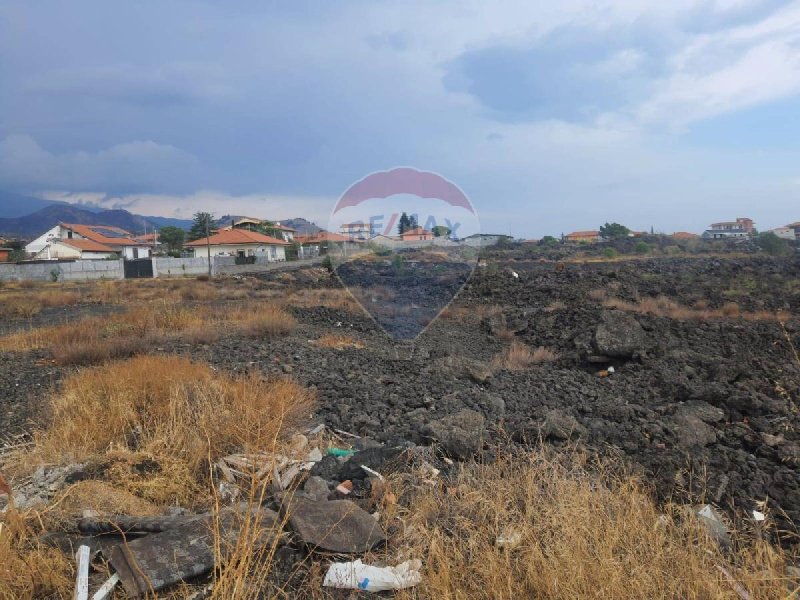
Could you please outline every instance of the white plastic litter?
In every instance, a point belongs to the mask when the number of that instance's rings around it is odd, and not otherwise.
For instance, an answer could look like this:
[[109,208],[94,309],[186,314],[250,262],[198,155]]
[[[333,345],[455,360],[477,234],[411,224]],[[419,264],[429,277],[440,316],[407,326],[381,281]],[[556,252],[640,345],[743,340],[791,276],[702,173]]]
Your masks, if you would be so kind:
[[323,586],[341,589],[355,589],[373,592],[402,589],[418,585],[422,578],[419,571],[422,566],[422,561],[417,559],[404,562],[394,567],[377,567],[363,564],[360,559],[352,562],[331,564],[324,578]]
[[615,371],[614,367],[613,366],[609,366],[607,369],[608,373],[614,373]]
[[762,512],[753,509],[752,514],[755,521],[762,521],[766,520],[766,515]]

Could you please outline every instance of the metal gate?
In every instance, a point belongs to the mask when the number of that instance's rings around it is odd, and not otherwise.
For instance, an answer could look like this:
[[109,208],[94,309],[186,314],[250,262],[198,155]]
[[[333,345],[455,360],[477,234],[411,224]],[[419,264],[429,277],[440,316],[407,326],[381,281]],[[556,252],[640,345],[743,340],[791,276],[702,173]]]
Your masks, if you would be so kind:
[[131,278],[153,278],[153,270],[152,259],[146,258],[141,259],[125,260],[124,263],[124,276],[126,279]]

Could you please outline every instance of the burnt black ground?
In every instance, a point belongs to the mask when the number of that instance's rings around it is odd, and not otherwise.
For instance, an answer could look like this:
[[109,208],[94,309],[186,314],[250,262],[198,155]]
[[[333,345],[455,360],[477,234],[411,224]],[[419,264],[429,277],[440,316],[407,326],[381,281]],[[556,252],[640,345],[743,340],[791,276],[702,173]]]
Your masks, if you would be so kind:
[[[755,501],[768,499],[773,510],[782,509],[792,521],[800,521],[800,369],[786,336],[800,349],[800,263],[797,258],[663,259],[609,263],[567,264],[560,270],[554,263],[526,261],[511,252],[476,273],[454,303],[466,309],[456,318],[440,318],[412,345],[393,342],[367,315],[326,308],[294,308],[298,329],[281,339],[251,341],[228,336],[209,346],[174,345],[163,350],[183,353],[233,372],[258,371],[281,376],[289,375],[317,390],[319,405],[316,417],[332,426],[383,441],[403,439],[425,444],[424,425],[466,407],[478,410],[489,420],[490,442],[509,438],[519,443],[542,442],[556,446],[580,445],[627,460],[663,499],[704,495],[724,506],[751,511]],[[615,373],[603,379],[594,373],[601,367],[587,363],[583,348],[606,310],[589,293],[598,289],[621,299],[665,295],[686,306],[703,299],[713,308],[735,301],[742,311],[783,310],[791,314],[784,331],[776,321],[749,321],[738,318],[683,320],[635,314],[644,331],[644,345],[634,358],[614,360]],[[517,339],[533,347],[544,346],[558,352],[560,359],[519,372],[498,371],[484,382],[474,371],[509,345],[492,334],[493,322],[479,318],[479,307],[496,304]],[[34,365],[35,356],[11,355],[0,358],[0,376],[5,391],[0,425],[9,426],[7,406],[40,405],[48,384],[64,374],[61,368]],[[331,350],[310,343],[326,333],[344,333],[365,343],[365,349]],[[300,272],[292,285],[300,287],[337,287],[336,277]],[[277,274],[262,277],[264,286],[284,285]],[[12,421],[18,427],[27,426],[27,417]]]

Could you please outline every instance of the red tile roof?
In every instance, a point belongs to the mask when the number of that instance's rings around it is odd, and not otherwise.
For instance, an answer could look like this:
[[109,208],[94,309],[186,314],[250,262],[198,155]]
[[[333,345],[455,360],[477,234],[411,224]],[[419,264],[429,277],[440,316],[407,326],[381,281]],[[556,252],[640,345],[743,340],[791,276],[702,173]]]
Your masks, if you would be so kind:
[[73,238],[71,239],[55,239],[54,241],[83,251],[94,252],[115,252],[113,248],[89,239],[77,239]]
[[599,237],[600,235],[599,231],[576,231],[565,235],[567,238],[574,237]]
[[698,235],[693,233],[680,231],[682,232],[675,232],[670,236],[676,239],[692,239],[697,238],[700,236]]
[[301,244],[326,242],[341,242],[354,241],[350,238],[336,233],[328,232],[317,232],[317,233],[306,235],[295,236],[295,239]]
[[416,228],[408,230],[401,234],[401,236],[410,236],[414,235],[418,236],[423,235],[433,235],[431,231],[426,230],[422,227],[416,227]]
[[187,243],[186,246],[193,247],[203,246],[208,244],[213,245],[240,245],[247,244],[270,245],[288,245],[288,242],[256,232],[243,229],[233,229],[229,230],[223,230],[211,235],[208,239],[203,238]]
[[142,246],[143,244],[134,240],[132,234],[120,228],[111,226],[75,224],[59,223],[63,227],[73,231],[81,236],[98,243],[113,246]]

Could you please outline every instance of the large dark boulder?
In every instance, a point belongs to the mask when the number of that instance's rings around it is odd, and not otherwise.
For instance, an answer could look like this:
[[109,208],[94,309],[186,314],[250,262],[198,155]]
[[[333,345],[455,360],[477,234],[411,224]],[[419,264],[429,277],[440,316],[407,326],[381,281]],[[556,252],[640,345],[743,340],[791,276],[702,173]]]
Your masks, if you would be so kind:
[[486,420],[483,415],[476,411],[468,409],[463,409],[458,412],[427,424],[424,429],[423,433],[440,444],[445,453],[454,458],[464,460],[478,454],[482,450],[484,439]]
[[593,343],[594,348],[599,355],[617,358],[630,359],[644,350],[646,340],[644,330],[636,319],[628,313],[622,311],[613,310],[603,312],[601,316],[601,322],[597,327],[594,334]]

